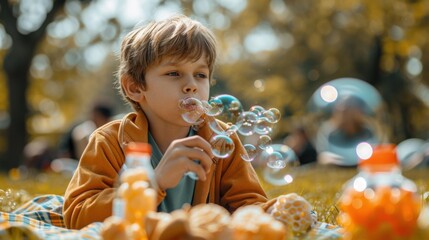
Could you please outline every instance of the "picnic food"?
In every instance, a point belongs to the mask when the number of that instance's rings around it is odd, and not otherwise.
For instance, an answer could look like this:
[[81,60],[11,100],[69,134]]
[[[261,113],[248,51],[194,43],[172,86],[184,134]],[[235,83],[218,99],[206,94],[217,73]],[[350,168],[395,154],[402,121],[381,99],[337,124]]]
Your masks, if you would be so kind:
[[276,220],[269,214],[263,211],[263,209],[258,206],[254,205],[249,205],[240,208],[236,210],[232,216],[231,223],[230,225],[232,229],[232,239],[237,240],[257,239],[261,239],[278,240],[287,239],[287,232],[285,226],[280,222]]
[[170,214],[162,213],[151,213],[147,215],[146,222],[146,231],[152,240],[182,239],[217,240],[246,240],[250,239],[259,240],[267,239],[274,240],[279,240],[288,239],[288,233],[284,225],[265,212],[258,206],[251,205],[240,208],[231,216],[227,210],[220,206],[215,204],[202,204],[191,208],[187,206],[182,209],[174,211]]
[[183,209],[176,210],[169,214],[160,212],[148,214],[146,220],[146,231],[149,235],[149,239],[154,240],[183,239],[195,239],[226,240],[230,239],[230,232],[228,226],[230,222],[230,216],[228,212],[219,205],[211,204],[204,204],[191,208],[185,205]]
[[[224,208],[218,205],[214,204],[200,204],[190,209],[189,214],[189,218],[191,231],[195,233],[202,233],[208,239],[227,239],[230,234],[229,226],[231,219],[229,212]],[[199,234],[197,235],[203,235]]]
[[100,231],[100,234],[103,240],[109,240],[124,239],[128,239],[129,237],[127,230],[127,225],[125,221],[121,218],[114,216],[112,216],[108,218],[103,222],[103,226]]
[[307,232],[311,227],[313,220],[311,214],[312,206],[304,198],[300,196],[295,193],[292,193],[284,195],[278,197],[271,214],[274,218],[284,223],[293,233],[298,235]]

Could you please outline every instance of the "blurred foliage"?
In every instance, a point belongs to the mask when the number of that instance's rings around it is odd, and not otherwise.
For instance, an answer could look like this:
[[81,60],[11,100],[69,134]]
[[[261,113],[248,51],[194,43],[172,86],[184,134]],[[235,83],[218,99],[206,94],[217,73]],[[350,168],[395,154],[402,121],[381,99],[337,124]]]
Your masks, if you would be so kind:
[[[340,77],[352,77],[359,78],[375,86],[381,93],[386,103],[386,109],[389,115],[384,122],[392,132],[392,142],[396,142],[412,136],[426,139],[428,135],[428,94],[424,93],[427,89],[429,68],[427,58],[429,29],[427,28],[429,16],[429,1],[380,1],[364,0],[292,1],[266,0],[264,1],[248,1],[248,6],[242,12],[231,19],[231,28],[220,33],[225,63],[220,65],[218,78],[224,80],[238,98],[248,100],[248,104],[258,103],[276,107],[284,111],[284,124],[281,131],[289,131],[292,121],[301,121],[306,112],[306,103],[315,89],[324,83]],[[263,28],[269,28],[279,40],[273,42],[265,38],[266,44],[271,44],[272,50],[259,51],[255,53],[249,52],[246,45],[250,33]],[[236,53],[235,60],[231,60],[232,53]]]
[[[26,143],[40,137],[48,140],[52,146],[56,145],[58,139],[71,125],[88,117],[89,110],[96,101],[115,102],[116,96],[112,86],[114,55],[113,43],[119,34],[117,22],[110,15],[94,22],[95,14],[94,7],[95,1],[54,1],[35,2],[27,1],[2,1],[1,15],[0,44],[4,74],[1,79],[8,84],[7,88],[0,91],[6,92],[6,109],[0,109],[0,133],[5,136],[6,140],[0,143],[0,153],[6,152],[4,156],[0,154],[3,171],[19,165],[23,158],[23,150]],[[87,22],[99,24],[96,28]]]
[[[107,19],[104,28],[111,27],[113,36],[101,38],[102,31],[90,33],[82,18],[82,10],[87,6],[77,1],[69,1],[64,10],[56,16],[56,20],[48,26],[48,33],[41,43],[34,57],[30,71],[31,84],[28,92],[28,96],[31,114],[28,123],[28,130],[33,136],[56,135],[65,131],[66,127],[77,121],[84,120],[95,101],[114,102],[116,97],[113,89],[113,73],[116,66],[115,53],[112,43],[119,34],[115,20]],[[91,58],[91,55],[99,55],[102,59]],[[65,32],[61,32],[59,28],[67,28]],[[2,104],[0,110],[5,110]],[[87,34],[89,36],[81,36]]]
[[[120,39],[134,24],[175,12],[182,12],[201,21],[216,32],[221,50],[212,95],[227,93],[235,96],[242,101],[246,108],[257,104],[266,107],[276,107],[282,111],[283,119],[274,137],[280,137],[291,130],[292,123],[304,121],[307,112],[306,105],[311,95],[321,84],[339,77],[353,77],[362,79],[374,85],[381,92],[386,104],[383,120],[395,143],[410,137],[427,138],[429,133],[428,111],[429,99],[429,69],[428,40],[429,2],[424,0],[326,0],[322,1],[310,0],[301,1],[263,0],[256,1],[236,0],[227,1],[223,0],[184,0],[135,3],[134,10],[141,9],[140,15],[133,12],[126,14],[120,11],[130,11],[122,1],[89,1],[85,4],[75,0],[68,0],[65,7],[48,27],[46,36],[39,46],[32,61],[28,94],[30,113],[27,123],[27,129],[32,139],[46,136],[54,146],[62,133],[75,122],[86,117],[92,103],[100,100],[114,102],[119,112],[129,110],[121,101],[112,85],[117,65],[116,56]],[[4,113],[8,110],[6,76],[0,72],[0,124],[4,119]],[[0,25],[1,46],[0,51],[0,63],[11,43]],[[5,150],[4,130],[0,126],[0,152]]]

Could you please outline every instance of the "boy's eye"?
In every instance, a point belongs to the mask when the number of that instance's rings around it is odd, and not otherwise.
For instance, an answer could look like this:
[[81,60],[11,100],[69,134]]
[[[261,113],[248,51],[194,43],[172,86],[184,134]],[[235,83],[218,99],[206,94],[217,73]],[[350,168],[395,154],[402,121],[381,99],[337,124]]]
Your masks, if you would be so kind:
[[203,73],[198,73],[196,76],[199,78],[207,78],[207,75]]
[[179,73],[177,72],[170,72],[166,74],[169,76],[179,76]]

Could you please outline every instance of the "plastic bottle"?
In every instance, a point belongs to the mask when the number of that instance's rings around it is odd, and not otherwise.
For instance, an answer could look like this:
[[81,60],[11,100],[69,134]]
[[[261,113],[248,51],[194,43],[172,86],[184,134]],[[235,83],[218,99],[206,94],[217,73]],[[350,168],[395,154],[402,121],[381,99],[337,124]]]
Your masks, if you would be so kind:
[[340,214],[338,216],[338,223],[344,227],[345,232],[344,239],[369,239],[367,240],[380,239],[386,240],[393,239],[409,239],[416,232],[417,222],[421,208],[421,201],[418,194],[416,184],[403,176],[400,167],[396,154],[396,148],[393,144],[374,146],[372,154],[368,159],[363,159],[359,162],[358,169],[358,174],[346,183],[344,187],[343,193],[339,201]]
[[128,235],[134,239],[144,239],[146,234],[144,230],[145,216],[150,212],[156,212],[156,187],[154,184],[154,171],[150,163],[151,151],[151,146],[146,143],[129,143],[125,149],[126,160],[119,178],[119,184],[113,204],[113,216],[123,219],[129,227]]

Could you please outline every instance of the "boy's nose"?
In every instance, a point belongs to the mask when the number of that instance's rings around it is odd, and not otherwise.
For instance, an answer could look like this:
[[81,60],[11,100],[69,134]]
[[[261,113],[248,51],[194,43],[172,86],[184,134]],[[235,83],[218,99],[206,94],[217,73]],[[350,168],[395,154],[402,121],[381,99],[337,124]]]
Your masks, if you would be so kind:
[[196,93],[197,91],[197,87],[196,80],[191,77],[189,78],[188,79],[188,80],[186,84],[183,88],[184,93]]
[[196,93],[196,88],[194,87],[186,87],[185,89],[184,87],[184,92],[187,93]]

